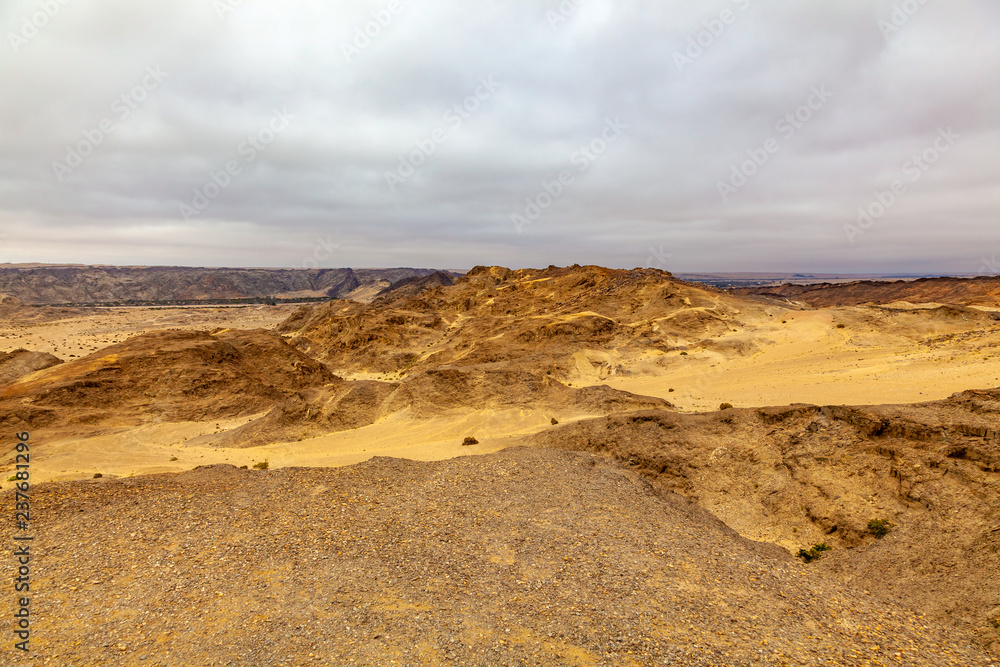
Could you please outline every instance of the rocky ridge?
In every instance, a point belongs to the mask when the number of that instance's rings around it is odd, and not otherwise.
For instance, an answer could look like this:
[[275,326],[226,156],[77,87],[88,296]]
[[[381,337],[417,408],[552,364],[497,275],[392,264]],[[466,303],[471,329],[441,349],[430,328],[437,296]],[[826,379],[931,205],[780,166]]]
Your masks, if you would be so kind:
[[75,266],[74,266],[33,265],[24,267],[14,266],[0,267],[0,294],[7,295],[30,305],[148,302],[276,297],[322,297],[343,298],[365,285],[379,284],[378,291],[383,290],[382,281],[392,284],[405,279],[433,274],[433,270],[404,268],[392,269],[258,269],[232,268]]

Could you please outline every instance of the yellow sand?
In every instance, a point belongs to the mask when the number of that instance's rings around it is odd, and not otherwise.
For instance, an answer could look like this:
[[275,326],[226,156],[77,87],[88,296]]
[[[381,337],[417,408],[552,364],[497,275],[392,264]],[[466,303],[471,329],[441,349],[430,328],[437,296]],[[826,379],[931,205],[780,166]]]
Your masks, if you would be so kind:
[[975,345],[959,342],[936,349],[877,334],[857,345],[857,330],[835,328],[833,320],[837,311],[823,310],[787,314],[787,323],[757,333],[760,349],[747,356],[727,356],[714,352],[700,351],[676,358],[660,376],[616,375],[603,383],[618,389],[665,398],[684,410],[715,410],[725,401],[739,408],[797,403],[848,404],[910,403],[944,399],[962,390],[1000,386],[1000,357],[995,356],[996,348],[984,352],[980,347],[990,342],[995,346],[1000,342],[998,334],[982,338]]
[[[549,418],[540,412],[516,410],[503,411],[480,410],[417,421],[402,412],[394,414],[372,425],[295,442],[243,449],[233,449],[185,445],[187,441],[202,435],[233,429],[261,415],[246,418],[198,423],[164,423],[147,425],[119,433],[83,439],[69,438],[43,443],[34,439],[38,454],[32,460],[32,480],[36,482],[92,478],[95,472],[109,477],[183,471],[202,465],[221,463],[250,466],[266,460],[271,468],[294,466],[343,466],[365,461],[375,455],[429,461],[493,452],[519,442],[519,437],[551,427]],[[472,436],[479,440],[479,445],[462,446],[465,436]]]

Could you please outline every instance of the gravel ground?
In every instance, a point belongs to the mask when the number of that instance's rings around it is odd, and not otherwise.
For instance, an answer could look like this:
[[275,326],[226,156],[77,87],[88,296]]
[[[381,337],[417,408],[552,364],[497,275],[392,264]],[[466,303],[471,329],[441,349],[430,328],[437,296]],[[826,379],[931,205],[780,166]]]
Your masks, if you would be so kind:
[[[564,665],[991,665],[966,635],[941,626],[870,591],[845,589],[775,546],[745,540],[698,506],[592,454],[521,448],[490,455],[430,463],[381,458],[348,468],[257,471],[217,465],[182,474],[40,485],[32,489],[32,653],[13,652],[11,634],[2,650],[4,664],[97,665]],[[13,516],[13,492],[4,488],[0,497]],[[12,522],[5,522],[2,539],[12,545]],[[14,593],[3,596],[13,610]]]

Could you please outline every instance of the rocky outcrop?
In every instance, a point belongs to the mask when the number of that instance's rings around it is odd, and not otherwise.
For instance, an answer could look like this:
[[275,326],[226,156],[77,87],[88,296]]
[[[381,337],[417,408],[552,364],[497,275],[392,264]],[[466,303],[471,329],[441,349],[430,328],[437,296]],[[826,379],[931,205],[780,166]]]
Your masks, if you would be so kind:
[[[405,374],[448,366],[475,366],[497,364],[535,372],[548,372],[563,383],[618,372],[611,358],[599,358],[608,351],[641,355],[649,351],[672,349],[679,345],[707,345],[711,337],[743,327],[741,317],[762,312],[757,303],[675,280],[669,273],[652,269],[618,270],[592,266],[560,268],[510,270],[502,267],[476,267],[449,286],[442,276],[432,276],[387,293],[367,305],[334,303],[303,307],[279,327],[295,345],[339,370]],[[750,346],[732,343],[726,354],[743,354]],[[591,350],[596,356],[585,361],[574,355]]]
[[83,358],[50,368],[22,381],[0,389],[0,422],[15,425],[24,406],[49,413],[42,423],[57,421],[64,424],[138,423],[153,418],[180,421],[193,421],[254,414],[283,403],[289,394],[322,387],[341,381],[323,365],[287,345],[276,334],[264,330],[207,332],[166,330],[134,337]]
[[[663,487],[682,494],[706,508],[745,537],[781,544],[792,553],[822,542],[834,547],[815,564],[846,583],[887,593],[940,619],[975,631],[985,644],[1000,652],[999,610],[1000,585],[993,573],[1000,570],[1000,413],[995,407],[1000,390],[963,392],[943,401],[907,406],[824,406],[802,405],[688,414],[656,410],[617,415],[555,427],[530,438],[538,446],[597,452],[618,459]],[[878,540],[868,523],[880,518],[894,525],[887,537]]]
[[21,378],[34,372],[48,368],[63,363],[59,358],[47,353],[30,351],[23,349],[16,349],[11,352],[0,354],[0,386],[11,384]]

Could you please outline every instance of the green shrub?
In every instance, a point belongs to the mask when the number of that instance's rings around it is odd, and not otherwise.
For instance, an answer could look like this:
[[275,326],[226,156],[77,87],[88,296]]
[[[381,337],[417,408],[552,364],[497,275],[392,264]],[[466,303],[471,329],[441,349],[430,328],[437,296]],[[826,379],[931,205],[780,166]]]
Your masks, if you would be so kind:
[[881,539],[890,532],[890,531],[895,525],[884,519],[873,519],[868,522],[868,531],[877,539]]
[[684,351],[681,351],[680,354],[680,356],[688,356],[688,352]]
[[831,550],[833,548],[825,543],[814,544],[810,550],[800,549],[797,556],[801,558],[807,563],[811,562],[820,558],[822,552]]
[[835,328],[842,329],[846,328],[846,325],[842,323],[838,323]]
[[268,470],[269,465],[268,461],[265,459],[264,461],[256,463],[253,466],[254,469],[264,470]]
[[13,475],[8,478],[7,479],[8,482],[17,481],[17,479],[16,475]]

